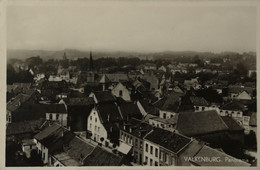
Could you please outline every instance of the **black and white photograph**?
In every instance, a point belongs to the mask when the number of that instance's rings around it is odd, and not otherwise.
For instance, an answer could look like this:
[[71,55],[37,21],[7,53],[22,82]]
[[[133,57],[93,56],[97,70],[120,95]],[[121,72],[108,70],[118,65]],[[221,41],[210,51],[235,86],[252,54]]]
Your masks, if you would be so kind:
[[2,61],[6,77],[2,78],[4,85],[0,90],[4,92],[2,121],[3,127],[3,147],[4,167],[106,167],[117,166],[133,168],[136,166],[146,168],[150,166],[160,168],[177,167],[257,167],[257,44],[259,12],[255,0],[247,4],[243,1],[201,1],[139,0],[96,0],[77,1],[67,0],[42,1],[20,0],[6,0],[5,5],[5,18],[6,60]]

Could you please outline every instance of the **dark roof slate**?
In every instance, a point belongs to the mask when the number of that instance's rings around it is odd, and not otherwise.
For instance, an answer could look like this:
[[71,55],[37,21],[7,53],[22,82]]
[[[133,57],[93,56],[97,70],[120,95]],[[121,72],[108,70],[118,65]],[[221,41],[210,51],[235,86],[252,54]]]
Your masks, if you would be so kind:
[[105,150],[98,146],[96,146],[92,153],[84,160],[84,165],[89,166],[117,166],[121,165],[121,162],[122,158],[116,155]]
[[206,134],[211,133],[228,130],[228,127],[220,117],[216,111],[212,110],[213,111],[193,112],[180,113],[178,117],[177,125],[177,129],[180,133],[185,135],[188,136],[194,136]]
[[128,103],[124,103],[120,104],[120,108],[122,115],[125,121],[127,118],[127,116],[131,117],[142,118],[142,115],[137,105],[137,104],[132,103],[130,102],[126,102]]
[[220,109],[225,110],[241,111],[243,111],[245,110],[245,105],[240,102],[236,100],[234,100],[230,102],[225,104],[224,105],[220,107]]
[[221,116],[222,119],[225,123],[231,132],[232,131],[243,131],[244,129],[244,128],[240,126],[238,122],[235,122],[237,121],[232,118],[233,117],[226,116]]
[[110,91],[94,91],[96,92],[92,92],[94,93],[96,98],[98,102],[98,103],[109,102],[115,102],[116,100],[116,99],[112,94]]
[[49,113],[66,113],[67,112],[65,107],[64,104],[47,104],[46,107],[46,112]]

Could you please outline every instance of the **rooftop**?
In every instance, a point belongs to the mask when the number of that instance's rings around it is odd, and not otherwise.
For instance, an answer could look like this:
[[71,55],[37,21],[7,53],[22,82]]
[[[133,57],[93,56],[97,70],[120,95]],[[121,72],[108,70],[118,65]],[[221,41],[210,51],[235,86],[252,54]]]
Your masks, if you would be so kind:
[[190,99],[193,105],[196,106],[207,106],[210,104],[204,99],[206,98],[201,97],[191,96]]
[[[145,139],[161,146],[175,153],[177,153],[186,145],[191,141],[191,139],[182,135],[176,134],[178,133],[168,131],[163,129],[158,128],[154,128],[154,130],[145,137]],[[159,138],[157,137],[160,136]]]
[[217,158],[215,157],[219,158],[219,161],[209,161],[211,160],[205,161],[201,161],[201,159],[195,160],[191,160],[191,162],[198,166],[222,166],[220,167],[227,166],[244,166],[249,167],[250,165],[250,164],[226,154],[225,153],[209,147],[205,145],[204,146],[195,156],[195,157],[200,158],[207,158],[212,159],[213,157]]
[[87,166],[117,166],[121,165],[122,158],[116,155],[105,150],[98,146],[96,146],[92,153],[88,156],[86,158],[84,161],[84,165]]
[[228,130],[228,128],[224,121],[222,120],[216,111],[212,110],[212,111],[195,112],[191,112],[181,113],[179,114],[177,123],[177,127],[176,127],[179,132],[185,135],[190,136],[204,135],[205,134],[211,133]]
[[244,104],[243,104],[240,102],[236,100],[232,100],[234,101],[229,101],[231,102],[227,103],[220,107],[220,109],[225,110],[240,111],[244,111],[246,109]]
[[49,113],[66,113],[67,112],[65,107],[64,104],[47,104],[46,107],[46,112]]
[[244,129],[244,128],[240,126],[238,122],[231,117],[227,116],[221,116],[222,119],[225,123],[231,132],[232,131],[243,131]]
[[82,98],[67,98],[65,101],[66,104],[69,105],[94,105],[94,101],[92,97],[86,97]]
[[111,102],[115,102],[116,100],[116,99],[112,94],[110,91],[97,91],[93,92],[98,102],[98,103]]
[[137,118],[142,119],[143,116],[142,115],[137,105],[138,104],[130,103],[132,102],[128,102],[120,104],[120,108],[122,115],[124,119],[125,120],[130,117],[134,117]]

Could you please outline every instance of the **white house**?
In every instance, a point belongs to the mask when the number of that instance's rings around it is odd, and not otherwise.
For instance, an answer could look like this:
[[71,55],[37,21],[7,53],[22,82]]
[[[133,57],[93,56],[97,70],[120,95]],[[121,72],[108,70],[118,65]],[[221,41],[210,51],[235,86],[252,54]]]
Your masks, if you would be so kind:
[[64,104],[50,104],[46,105],[46,120],[58,121],[60,124],[66,127],[68,122],[67,123],[68,118],[68,114],[66,108]]
[[143,162],[144,160],[143,164],[149,166],[159,166],[159,145],[153,142],[149,139],[144,139],[144,147]]
[[111,92],[112,94],[117,97],[120,97],[126,101],[131,101],[131,95],[130,97],[131,93],[131,90],[129,89],[120,82],[111,90]]
[[100,104],[91,110],[89,117],[88,115],[87,127],[88,133],[90,138],[95,141],[99,143],[101,143],[108,147],[113,147],[113,146],[119,138],[119,126],[118,128],[119,123],[121,123],[123,119],[121,114],[116,104],[112,103],[107,103],[105,104]]

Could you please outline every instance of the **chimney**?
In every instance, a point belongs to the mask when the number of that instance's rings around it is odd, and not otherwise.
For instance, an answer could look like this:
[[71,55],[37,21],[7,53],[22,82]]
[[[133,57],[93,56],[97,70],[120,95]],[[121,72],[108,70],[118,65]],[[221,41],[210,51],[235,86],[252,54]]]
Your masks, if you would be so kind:
[[126,125],[123,126],[124,130],[126,130]]
[[107,120],[110,121],[110,114],[108,114],[108,116]]
[[129,131],[131,134],[132,132],[132,128],[130,126]]

